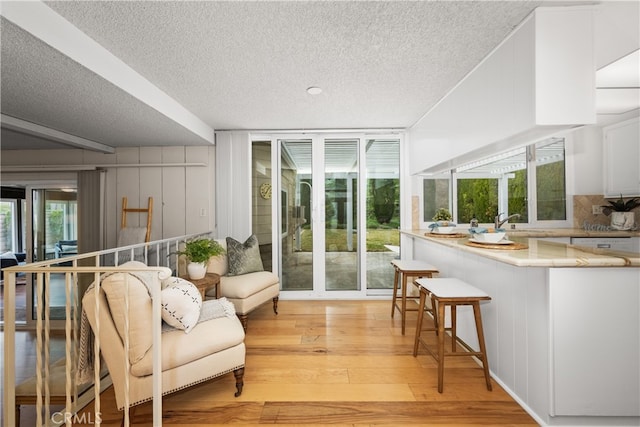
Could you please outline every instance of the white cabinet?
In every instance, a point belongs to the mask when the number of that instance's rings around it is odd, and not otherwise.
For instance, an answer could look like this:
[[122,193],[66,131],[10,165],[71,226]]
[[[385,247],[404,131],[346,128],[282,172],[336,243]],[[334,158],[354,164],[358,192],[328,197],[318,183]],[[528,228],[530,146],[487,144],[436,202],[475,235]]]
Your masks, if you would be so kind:
[[635,196],[640,196],[640,118],[636,118],[603,128],[604,169],[605,197]]
[[596,123],[595,96],[595,61],[593,52],[594,10],[591,6],[538,8],[470,73],[409,130],[410,173],[432,172],[449,168],[506,148],[548,137],[550,133],[578,125]]
[[620,251],[637,252],[638,238],[627,237],[605,238],[604,237],[598,238],[591,237],[589,238],[575,238],[571,238],[571,243],[575,245],[601,249],[608,249]]
[[585,418],[571,425],[620,425],[623,416],[637,417],[629,420],[630,425],[638,425],[640,413],[640,345],[638,301],[640,297],[640,289],[638,285],[638,268],[625,267],[621,268],[549,268],[550,337],[551,353],[550,375],[551,385],[551,414],[557,419],[573,415],[618,417],[619,421],[596,419],[590,424]]

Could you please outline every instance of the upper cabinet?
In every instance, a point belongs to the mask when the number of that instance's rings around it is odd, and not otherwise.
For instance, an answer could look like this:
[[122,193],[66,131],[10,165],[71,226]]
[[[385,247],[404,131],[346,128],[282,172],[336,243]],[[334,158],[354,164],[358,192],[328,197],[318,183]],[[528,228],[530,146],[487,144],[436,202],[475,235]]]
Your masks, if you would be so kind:
[[640,196],[640,118],[636,118],[603,128],[603,145],[605,197]]
[[476,157],[487,152],[529,142],[534,138],[547,136],[559,130],[596,122],[595,97],[594,8],[590,6],[538,8],[444,98],[409,130],[411,162],[410,173],[428,172],[452,166],[451,159],[462,163],[466,160],[463,156]]

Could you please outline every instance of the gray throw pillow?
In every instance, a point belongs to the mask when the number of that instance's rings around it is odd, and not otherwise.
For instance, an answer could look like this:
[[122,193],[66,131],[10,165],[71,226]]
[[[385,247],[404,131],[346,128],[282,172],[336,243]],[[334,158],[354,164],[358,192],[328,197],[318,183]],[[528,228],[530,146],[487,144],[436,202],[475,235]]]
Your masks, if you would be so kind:
[[228,269],[227,276],[235,276],[260,271],[264,271],[264,269],[260,255],[258,240],[255,235],[251,235],[243,244],[230,237],[226,238],[227,247]]

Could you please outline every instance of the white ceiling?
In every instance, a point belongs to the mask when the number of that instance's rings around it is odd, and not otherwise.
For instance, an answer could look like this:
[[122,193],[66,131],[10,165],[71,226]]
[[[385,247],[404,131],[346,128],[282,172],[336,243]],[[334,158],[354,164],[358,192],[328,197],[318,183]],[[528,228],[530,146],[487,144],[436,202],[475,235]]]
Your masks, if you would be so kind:
[[[416,122],[538,5],[563,5],[568,2],[516,1],[343,1],[339,2],[159,1],[52,1],[45,4],[69,22],[60,25],[80,30],[213,130],[347,129],[408,128]],[[86,68],[3,16],[1,22],[1,114],[114,147],[207,144],[211,143],[171,115],[131,95],[134,90],[115,84],[101,73]],[[65,147],[2,128],[2,149]],[[324,91],[318,96],[308,95],[306,87],[319,86]],[[74,45],[76,38],[60,41],[64,45]]]

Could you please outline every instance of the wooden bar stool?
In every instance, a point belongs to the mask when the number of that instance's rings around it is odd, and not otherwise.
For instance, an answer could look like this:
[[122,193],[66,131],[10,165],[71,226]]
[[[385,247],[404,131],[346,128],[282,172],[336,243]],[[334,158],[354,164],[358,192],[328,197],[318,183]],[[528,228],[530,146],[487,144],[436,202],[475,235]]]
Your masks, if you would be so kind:
[[[407,311],[417,311],[417,309],[407,309],[407,299],[417,299],[420,297],[412,296],[407,296],[407,285],[408,277],[422,278],[421,277],[431,278],[433,273],[439,273],[437,268],[423,261],[415,260],[393,260],[391,263],[395,270],[392,302],[391,317],[394,318],[394,314],[396,307],[400,311],[402,318],[401,324],[403,336],[405,334],[406,314]],[[398,290],[400,279],[401,275],[401,295],[398,295]],[[401,300],[400,306],[398,306],[397,300],[399,297]]]
[[[483,366],[487,389],[492,390],[490,379],[479,301],[492,299],[483,291],[455,278],[437,278],[428,280],[421,279],[416,282],[420,289],[419,308],[413,355],[417,356],[419,344],[421,341],[427,350],[438,362],[438,390],[441,394],[443,390],[444,358],[450,356],[475,356],[479,358]],[[463,305],[471,305],[473,309],[479,346],[480,350],[476,351],[456,335],[456,308]],[[425,309],[426,298],[430,296],[434,318],[435,329],[424,329],[435,331],[438,340],[437,349],[437,354],[432,351],[421,338],[422,326]],[[452,347],[451,352],[445,352],[445,306],[451,306],[451,331]],[[456,343],[460,343],[468,352],[456,352]]]

